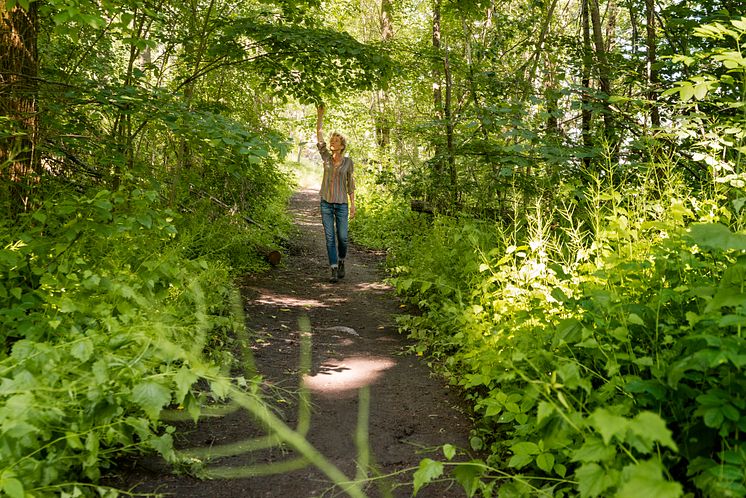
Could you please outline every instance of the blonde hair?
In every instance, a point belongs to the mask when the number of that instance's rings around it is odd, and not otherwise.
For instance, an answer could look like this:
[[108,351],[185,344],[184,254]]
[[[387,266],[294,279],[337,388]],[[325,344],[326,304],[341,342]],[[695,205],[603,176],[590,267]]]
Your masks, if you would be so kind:
[[341,134],[337,132],[333,132],[330,137],[330,142],[335,137],[339,137],[342,147],[342,151],[346,150],[346,138]]

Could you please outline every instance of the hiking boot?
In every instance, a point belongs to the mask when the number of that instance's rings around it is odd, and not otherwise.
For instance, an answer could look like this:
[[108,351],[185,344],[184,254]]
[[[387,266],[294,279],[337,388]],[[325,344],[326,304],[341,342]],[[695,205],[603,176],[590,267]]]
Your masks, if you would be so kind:
[[338,282],[338,268],[336,267],[332,267],[331,270],[331,276],[329,281],[332,283],[334,283]]
[[338,278],[340,279],[344,278],[345,274],[345,264],[344,260],[340,260],[338,266]]

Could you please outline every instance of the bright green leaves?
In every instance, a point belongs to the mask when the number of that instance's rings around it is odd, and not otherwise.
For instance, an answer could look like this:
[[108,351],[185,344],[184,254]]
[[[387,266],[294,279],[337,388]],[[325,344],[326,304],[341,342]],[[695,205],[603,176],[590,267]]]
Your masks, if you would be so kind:
[[[729,49],[728,44],[732,42],[738,43],[746,33],[744,18],[731,20],[731,28],[719,22],[699,26],[694,29],[695,36],[719,41],[724,45],[708,52],[698,53],[696,57],[704,60],[711,59],[722,64],[729,73],[746,73],[746,61],[740,51]],[[661,94],[666,96],[678,93],[681,101],[686,102],[692,99],[703,100],[710,91],[717,89],[721,86],[728,87],[737,84],[731,74],[718,75],[702,74],[680,82]],[[694,61],[690,59],[687,62],[690,66]]]
[[606,490],[615,485],[618,479],[619,472],[614,470],[610,471],[595,463],[589,463],[583,465],[576,471],[575,476],[578,481],[578,490],[582,498],[594,498],[605,495]]
[[728,227],[719,223],[696,223],[691,225],[689,231],[694,242],[701,247],[723,251],[728,250],[746,250],[746,234],[736,233],[732,232]]
[[679,99],[683,102],[687,102],[693,99],[698,100],[703,100],[707,96],[708,92],[717,88],[719,81],[713,77],[709,76],[693,76],[690,80],[679,82],[671,88],[663,92],[662,96],[668,96],[677,93],[679,94]]
[[414,479],[414,486],[413,495],[416,495],[421,488],[435,479],[443,475],[444,467],[443,463],[427,458],[421,460],[418,468],[413,477]]
[[[442,447],[445,458],[450,462],[452,478],[456,480],[462,487],[469,498],[475,495],[484,485],[481,479],[484,475],[486,468],[483,462],[479,461],[461,462],[452,462],[456,454],[456,449],[453,445],[447,444]],[[421,460],[417,470],[413,473],[413,497],[425,486],[433,481],[442,477],[446,478],[445,464],[428,458]]]
[[[219,342],[222,347],[225,335],[243,322],[232,315],[230,276],[215,254],[210,260],[197,258],[194,250],[172,244],[176,233],[171,212],[157,208],[161,196],[158,191],[137,189],[112,192],[102,189],[86,194],[58,194],[35,212],[20,216],[12,232],[1,224],[0,274],[6,275],[4,296],[0,294],[0,336],[5,342],[0,359],[0,473],[9,466],[16,474],[2,473],[0,495],[7,496],[83,478],[95,480],[124,447],[128,451],[157,452],[170,460],[173,456],[171,433],[158,421],[163,408],[173,403],[180,404],[195,420],[199,415],[202,395],[194,392],[197,379],[205,378],[215,390],[214,397],[225,393],[230,386],[208,357]],[[226,362],[222,350],[214,356]],[[189,243],[180,232],[180,245]],[[16,482],[24,484],[19,492]]]
[[[578,480],[578,490],[582,498],[593,498],[611,496],[618,498],[638,498],[643,497],[678,498],[683,495],[683,489],[680,483],[669,481],[663,478],[663,467],[659,461],[651,460],[628,465],[621,472],[614,469],[607,469],[595,463],[585,464],[579,468],[575,475]],[[617,485],[619,481],[623,482],[616,492],[611,492]]]
[[134,402],[141,406],[147,415],[152,419],[157,419],[160,412],[163,407],[171,401],[171,392],[169,388],[155,381],[146,381],[134,386],[132,393]]
[[658,415],[651,412],[640,412],[633,418],[617,415],[604,408],[598,408],[591,415],[588,420],[589,425],[601,435],[604,444],[609,445],[614,440],[623,444],[629,444],[642,453],[651,453],[656,442],[676,451],[677,447],[672,438],[671,431],[667,428],[664,420]]
[[5,9],[9,11],[18,6],[27,11],[29,7],[32,0],[5,0]]
[[622,476],[623,483],[616,494],[616,498],[636,498],[645,497],[668,498],[680,498],[683,494],[683,489],[680,483],[666,480],[663,476],[664,469],[660,462],[656,460],[650,460],[637,463],[627,466],[623,469]]
[[663,478],[663,467],[659,460],[639,461],[620,468],[620,446],[633,449],[639,454],[656,454],[656,443],[675,451],[677,447],[665,422],[659,415],[644,411],[637,414],[634,418],[618,415],[604,408],[597,408],[588,419],[588,425],[601,435],[601,440],[594,436],[586,437],[584,445],[573,454],[573,460],[582,463],[575,473],[581,497],[594,498],[601,496],[637,497],[642,496],[665,496],[673,498],[681,496],[683,487],[678,483],[669,481]]
[[480,462],[474,461],[476,462],[462,463],[458,464],[453,468],[452,473],[454,478],[462,487],[466,493],[467,497],[471,498],[481,488],[481,479],[485,472],[485,466]]
[[16,478],[15,474],[10,470],[3,470],[0,474],[0,490],[10,498],[25,498],[26,496],[22,482]]
[[[346,33],[294,24],[286,25],[259,21],[255,18],[234,20],[226,27],[223,49],[229,50],[233,57],[243,58],[254,63],[269,89],[282,98],[291,95],[302,103],[321,103],[325,98],[329,98],[355,90],[362,90],[384,85],[389,77],[391,62],[383,48],[360,43]],[[237,41],[246,37],[254,41],[248,54],[244,52],[244,46]],[[259,55],[251,56],[258,48],[263,52]]]

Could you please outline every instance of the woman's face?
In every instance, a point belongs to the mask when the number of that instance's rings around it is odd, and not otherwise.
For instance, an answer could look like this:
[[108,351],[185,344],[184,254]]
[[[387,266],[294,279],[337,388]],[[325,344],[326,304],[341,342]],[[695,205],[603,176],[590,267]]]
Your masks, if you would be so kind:
[[341,137],[340,137],[336,135],[330,138],[330,149],[333,151],[342,151],[343,149]]

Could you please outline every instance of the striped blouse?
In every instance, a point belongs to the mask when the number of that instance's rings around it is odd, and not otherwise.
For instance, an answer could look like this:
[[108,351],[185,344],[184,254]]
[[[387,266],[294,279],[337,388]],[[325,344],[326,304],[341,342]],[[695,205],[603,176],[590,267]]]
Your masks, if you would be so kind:
[[353,173],[354,168],[352,159],[344,156],[341,163],[338,167],[333,165],[332,154],[328,149],[325,142],[319,142],[317,146],[322,158],[324,167],[324,172],[320,192],[320,197],[327,202],[344,204],[348,203],[348,195],[355,191],[355,185]]

